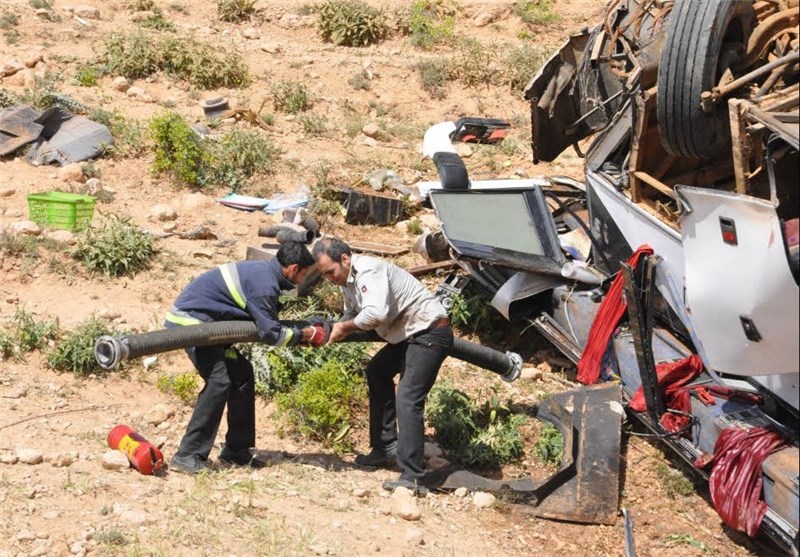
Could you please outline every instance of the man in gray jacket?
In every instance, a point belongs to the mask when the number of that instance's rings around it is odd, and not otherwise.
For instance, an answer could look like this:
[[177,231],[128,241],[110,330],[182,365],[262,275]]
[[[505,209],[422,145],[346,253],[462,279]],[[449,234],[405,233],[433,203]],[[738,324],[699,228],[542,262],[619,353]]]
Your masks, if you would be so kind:
[[[453,335],[445,308],[420,282],[404,269],[385,261],[362,255],[353,255],[347,243],[334,238],[323,238],[315,244],[312,252],[319,271],[326,280],[341,287],[344,295],[344,314],[341,320],[333,324],[329,342],[341,341],[356,330],[375,330],[387,343],[366,365],[366,374],[369,391],[371,453],[356,457],[356,462],[366,466],[392,466],[395,461],[401,470],[400,479],[384,482],[383,487],[388,490],[403,486],[422,496],[429,491],[424,485],[425,467],[423,452],[424,442],[424,410],[425,400],[436,379],[440,366],[452,347]],[[394,378],[399,372],[400,380],[395,394]]]

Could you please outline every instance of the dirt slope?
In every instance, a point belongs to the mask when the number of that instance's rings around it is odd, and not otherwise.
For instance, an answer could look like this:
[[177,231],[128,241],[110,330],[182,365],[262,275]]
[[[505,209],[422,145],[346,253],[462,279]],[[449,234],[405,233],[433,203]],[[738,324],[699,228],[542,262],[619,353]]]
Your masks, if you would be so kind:
[[[319,445],[279,435],[271,403],[259,402],[257,447],[273,464],[257,474],[233,469],[198,479],[172,474],[157,478],[141,476],[132,470],[110,471],[101,466],[107,432],[117,423],[128,423],[173,455],[191,409],[154,387],[159,373],[189,370],[183,354],[165,354],[148,370],[138,363],[125,374],[81,379],[48,370],[36,353],[24,363],[0,362],[0,460],[11,462],[18,448],[42,453],[42,464],[0,464],[0,555],[424,555],[507,556],[550,555],[618,556],[624,552],[622,521],[613,526],[576,525],[535,519],[523,507],[499,501],[491,508],[478,508],[470,498],[438,493],[418,502],[422,518],[410,522],[396,516],[393,500],[380,490],[380,483],[395,473],[363,470],[353,464],[353,455],[335,456]],[[95,2],[101,18],[73,17],[69,3],[56,0],[52,16],[37,16],[27,0],[0,0],[0,15],[16,14],[13,39],[0,39],[0,62],[43,54],[33,73],[57,75],[58,90],[84,103],[142,121],[169,108],[192,120],[203,121],[199,100],[220,94],[239,107],[258,109],[277,79],[303,80],[315,97],[312,114],[329,122],[330,131],[322,135],[309,134],[298,117],[276,112],[271,136],[284,152],[275,174],[259,177],[246,194],[272,195],[315,183],[315,168],[326,162],[336,185],[356,184],[365,172],[385,167],[395,169],[409,184],[436,177],[432,163],[423,160],[417,147],[427,126],[443,120],[476,115],[510,119],[517,148],[494,155],[478,148],[466,160],[473,178],[565,174],[580,177],[580,159],[568,152],[551,165],[530,164],[528,108],[518,91],[490,84],[472,89],[450,82],[442,98],[433,98],[418,85],[416,62],[454,51],[446,45],[427,53],[400,36],[368,48],[351,49],[324,44],[316,33],[314,16],[300,16],[298,2],[261,0],[261,18],[239,25],[218,22],[214,1],[156,2],[177,28],[202,40],[242,51],[255,81],[248,88],[201,91],[160,74],[135,82],[153,101],[128,96],[110,86],[114,76],[104,76],[97,87],[79,87],[71,77],[100,50],[108,33],[135,28],[123,1]],[[112,201],[98,205],[97,212],[127,214],[142,228],[162,233],[165,225],[151,217],[152,206],[164,202],[176,209],[175,231],[208,225],[219,240],[182,240],[174,236],[158,241],[166,255],[150,270],[131,278],[104,280],[39,252],[37,258],[5,256],[0,263],[0,319],[20,308],[57,318],[68,329],[95,314],[111,316],[122,326],[136,330],[158,328],[165,309],[191,277],[214,265],[243,257],[247,246],[260,244],[256,229],[269,220],[264,214],[233,211],[214,202],[224,191],[192,193],[150,173],[151,153],[138,158],[104,158],[93,163],[103,185],[115,193]],[[768,554],[768,550],[729,536],[703,494],[675,492],[681,478],[657,447],[632,437],[623,454],[622,504],[633,514],[639,556]],[[512,1],[462,2],[456,34],[510,47],[524,31],[535,45],[554,49],[570,31],[595,22],[601,3],[589,0],[559,0],[553,9],[561,19],[546,26],[527,27],[511,12]],[[0,160],[0,229],[27,217],[26,194],[58,189],[80,191],[81,184],[64,180],[58,167],[33,167],[19,157]],[[531,401],[564,386],[555,380],[507,386],[478,371],[448,360],[441,376],[475,391],[495,386],[503,397]],[[394,228],[348,227],[340,219],[328,222],[326,230],[344,237],[410,245],[415,238]],[[372,141],[345,133],[353,112],[363,121],[401,129],[389,141]],[[0,80],[0,87],[18,95],[24,94],[31,71]],[[368,90],[356,89],[347,81],[367,67],[374,73]],[[175,414],[165,420],[152,415],[158,404]],[[478,27],[481,14],[496,14],[495,22]],[[389,10],[405,3],[385,3]],[[422,263],[408,256],[404,264]]]

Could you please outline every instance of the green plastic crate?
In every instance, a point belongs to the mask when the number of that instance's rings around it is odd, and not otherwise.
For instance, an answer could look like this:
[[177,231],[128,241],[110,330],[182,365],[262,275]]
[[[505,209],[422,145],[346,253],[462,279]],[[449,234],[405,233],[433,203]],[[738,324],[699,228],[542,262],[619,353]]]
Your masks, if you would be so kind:
[[96,198],[90,196],[61,192],[49,192],[40,194],[31,194],[27,196],[30,220],[43,227],[75,231],[85,229],[91,222],[93,214]]

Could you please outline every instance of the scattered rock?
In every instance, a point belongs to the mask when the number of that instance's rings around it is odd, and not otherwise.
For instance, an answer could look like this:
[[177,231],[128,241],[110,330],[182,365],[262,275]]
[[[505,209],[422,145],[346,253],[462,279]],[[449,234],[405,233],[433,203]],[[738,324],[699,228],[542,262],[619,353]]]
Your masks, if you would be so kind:
[[44,232],[44,237],[51,240],[69,245],[73,245],[76,243],[76,239],[74,233],[68,230],[49,230]]
[[428,459],[436,457],[441,457],[444,455],[443,451],[438,444],[429,442],[424,442],[424,458]]
[[196,250],[191,252],[191,256],[198,258],[212,259],[216,253],[212,250]]
[[117,91],[122,92],[126,92],[130,89],[131,85],[127,78],[123,76],[119,76],[114,78],[112,82],[112,87]]
[[242,36],[247,39],[254,40],[260,39],[260,33],[258,29],[252,28],[247,28],[242,31]]
[[103,468],[116,471],[128,469],[130,465],[127,456],[120,451],[114,450],[104,452],[101,458],[101,464]]
[[147,422],[152,425],[158,425],[166,421],[174,415],[174,411],[168,406],[164,404],[156,404],[150,411],[147,417]]
[[162,226],[162,230],[169,233],[173,233],[177,230],[178,226],[179,225],[175,222],[174,221],[166,223]]
[[74,8],[74,15],[87,19],[100,19],[100,11],[97,7],[89,5],[79,5]]
[[477,492],[473,494],[472,500],[475,506],[479,508],[487,508],[491,507],[495,504],[496,498],[493,494],[484,492]]
[[40,236],[41,232],[41,228],[35,223],[29,220],[21,220],[10,223],[9,230],[12,235]]
[[409,545],[416,546],[425,545],[424,535],[423,531],[418,528],[412,527],[407,530],[405,536],[406,541]]
[[177,219],[177,212],[170,205],[162,204],[157,204],[151,208],[150,215],[157,220],[162,222],[169,221],[173,221]]
[[75,454],[67,453],[59,453],[52,461],[52,466],[57,467],[67,467],[71,465],[75,462],[76,458]]
[[20,448],[16,448],[16,455],[20,463],[33,465],[41,463],[43,460],[43,454],[41,451],[34,449]]
[[36,540],[36,534],[29,530],[22,530],[16,534],[15,539],[19,542],[28,542]]
[[155,18],[156,16],[155,12],[148,10],[141,10],[143,11],[138,11],[131,14],[129,18],[131,22],[143,22]]
[[41,52],[38,52],[27,55],[23,60],[24,65],[28,68],[34,68],[39,62],[43,61],[43,55]]
[[133,526],[143,526],[147,524],[151,524],[155,522],[155,517],[149,513],[137,509],[133,509],[115,502],[112,507],[112,513],[117,516],[123,521],[128,523]]
[[86,177],[83,172],[81,163],[72,163],[62,167],[59,171],[59,178],[65,182],[76,182],[83,183],[86,181]]
[[454,145],[454,146],[458,155],[463,158],[469,158],[473,155],[473,151],[472,147],[468,144],[464,143],[458,143]]
[[543,379],[543,371],[535,367],[529,367],[525,366],[522,370],[520,374],[521,379],[537,381]]
[[424,227],[432,230],[440,228],[440,222],[434,213],[430,212],[431,213],[423,213],[416,215]]
[[16,464],[19,460],[16,454],[7,451],[0,453],[0,463],[5,464]]
[[392,496],[393,502],[393,507],[392,511],[394,515],[408,521],[415,521],[421,519],[421,512],[411,491],[404,488],[396,488]]
[[5,62],[0,70],[0,75],[4,77],[10,76],[16,74],[16,73],[25,69],[25,65],[20,62],[16,59],[10,59]]
[[468,489],[465,487],[459,487],[454,491],[454,495],[457,497],[462,498],[467,496],[468,494]]
[[16,399],[23,398],[28,394],[29,390],[28,386],[23,385],[19,385],[11,390],[8,394],[4,395],[5,398]]
[[145,102],[154,102],[154,98],[148,93],[143,89],[137,86],[130,86],[126,92],[127,96]]
[[4,198],[11,197],[16,193],[16,189],[15,189],[11,187],[0,187],[0,198]]
[[446,468],[451,466],[451,462],[443,457],[433,457],[427,460],[427,466],[432,470],[438,470]]
[[283,50],[282,49],[279,45],[272,44],[268,44],[264,43],[266,44],[261,44],[259,48],[263,51],[271,54],[275,54],[279,53]]
[[35,10],[34,16],[40,19],[48,20],[52,20],[53,11],[45,8],[40,8]]
[[19,74],[22,79],[22,85],[27,88],[31,89],[36,87],[36,73],[33,68],[26,68]]
[[367,137],[375,139],[381,134],[381,130],[379,126],[374,122],[370,122],[363,127],[361,131]]
[[309,550],[316,555],[325,555],[328,553],[328,549],[326,545],[321,543],[309,545]]
[[369,489],[365,488],[354,488],[351,493],[355,497],[360,498],[364,498],[369,496],[371,492]]

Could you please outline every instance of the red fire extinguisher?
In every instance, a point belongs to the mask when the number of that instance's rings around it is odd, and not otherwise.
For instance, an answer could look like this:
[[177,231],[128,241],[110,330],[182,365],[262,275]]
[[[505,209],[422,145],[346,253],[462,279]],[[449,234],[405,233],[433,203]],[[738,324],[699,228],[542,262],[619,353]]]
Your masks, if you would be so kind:
[[141,473],[145,475],[152,475],[160,471],[164,464],[164,458],[162,453],[159,448],[149,442],[143,437],[131,428],[125,425],[117,425],[109,432],[107,440],[109,446],[113,449],[117,449],[122,451],[126,454],[131,465]]

